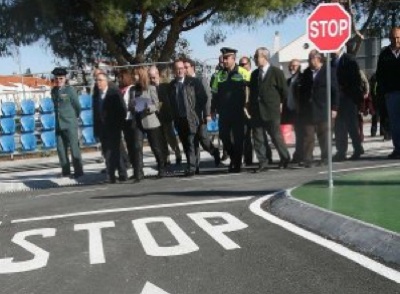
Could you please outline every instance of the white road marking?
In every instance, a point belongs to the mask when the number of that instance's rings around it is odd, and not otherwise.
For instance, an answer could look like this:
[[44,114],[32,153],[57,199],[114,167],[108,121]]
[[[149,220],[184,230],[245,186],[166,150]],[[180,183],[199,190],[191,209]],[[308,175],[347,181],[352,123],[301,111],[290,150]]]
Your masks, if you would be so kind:
[[143,206],[134,207],[120,208],[111,209],[80,212],[64,214],[48,216],[35,217],[31,218],[21,219],[12,220],[11,223],[21,223],[37,221],[48,220],[61,219],[80,216],[85,216],[106,214],[113,213],[125,212],[134,211],[140,211],[154,209],[179,207],[200,205],[211,204],[224,203],[228,203],[244,201],[250,200],[254,197],[252,196],[243,197],[226,199],[207,200],[187,202],[175,203],[163,204]]
[[[370,166],[361,167],[351,168],[345,169],[333,170],[334,173],[344,172],[351,171],[363,170],[372,169],[386,168],[391,167],[395,167],[400,166],[400,163],[392,163],[394,164],[389,164]],[[319,172],[319,174],[326,174],[329,172],[325,171],[321,171],[323,172]]]
[[289,222],[283,220],[265,211],[261,208],[261,204],[271,198],[274,194],[270,194],[255,201],[249,207],[254,214],[295,234],[332,251],[374,272],[397,283],[400,283],[400,272],[388,267],[369,258],[361,254],[351,250],[339,244],[321,237],[321,236],[315,234],[305,230]]
[[147,281],[141,293],[142,294],[171,294],[167,292],[166,292],[162,289]]
[[88,193],[98,191],[107,190],[108,188],[109,187],[104,187],[102,188],[86,189],[69,191],[53,193],[42,194],[33,196],[35,198],[48,197],[52,196],[65,195],[79,193]]
[[227,177],[238,176],[242,174],[217,174],[219,175],[215,175],[201,176],[201,175],[193,177],[183,178],[177,180],[179,181],[187,181],[200,180],[205,179],[218,178]]

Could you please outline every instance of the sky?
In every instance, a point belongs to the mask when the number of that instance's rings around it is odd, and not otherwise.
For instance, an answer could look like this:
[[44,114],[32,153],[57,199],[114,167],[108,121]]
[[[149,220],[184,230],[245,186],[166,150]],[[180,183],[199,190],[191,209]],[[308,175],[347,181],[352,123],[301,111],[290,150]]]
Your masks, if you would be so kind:
[[[192,52],[191,57],[202,61],[209,60],[209,62],[214,63],[211,59],[217,59],[220,53],[219,48],[226,46],[236,48],[239,56],[245,55],[250,56],[254,54],[256,48],[263,46],[272,49],[274,37],[276,31],[280,32],[280,45],[282,47],[295,39],[305,33],[306,25],[306,18],[293,16],[289,18],[281,24],[277,25],[269,25],[257,24],[256,29],[250,29],[246,26],[236,27],[223,27],[223,30],[227,32],[227,37],[225,41],[215,46],[207,46],[204,40],[204,35],[210,25],[204,25],[181,35],[189,41]],[[67,65],[67,62],[60,60],[56,60],[50,49],[45,50],[42,45],[36,44],[29,46],[20,48],[20,54],[21,70],[23,74],[29,67],[32,73],[38,73],[49,72],[57,65]],[[0,57],[0,74],[4,75],[6,74],[19,73],[19,65],[16,58],[8,57],[9,58]]]

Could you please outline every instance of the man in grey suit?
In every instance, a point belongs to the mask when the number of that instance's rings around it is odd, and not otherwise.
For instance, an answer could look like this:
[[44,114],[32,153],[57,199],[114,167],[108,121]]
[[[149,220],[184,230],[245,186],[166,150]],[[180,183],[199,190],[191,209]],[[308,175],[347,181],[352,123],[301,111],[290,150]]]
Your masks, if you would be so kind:
[[267,131],[280,156],[280,167],[287,168],[290,159],[290,155],[284,142],[280,130],[280,123],[282,107],[282,103],[287,99],[288,90],[286,81],[283,72],[269,63],[270,54],[268,49],[264,47],[260,47],[255,51],[254,59],[258,68],[252,73],[250,81],[250,96],[248,108],[249,113],[252,119],[254,144],[254,148],[259,162],[258,172],[264,171],[268,169],[268,164],[266,156],[266,146],[268,143],[264,134]]

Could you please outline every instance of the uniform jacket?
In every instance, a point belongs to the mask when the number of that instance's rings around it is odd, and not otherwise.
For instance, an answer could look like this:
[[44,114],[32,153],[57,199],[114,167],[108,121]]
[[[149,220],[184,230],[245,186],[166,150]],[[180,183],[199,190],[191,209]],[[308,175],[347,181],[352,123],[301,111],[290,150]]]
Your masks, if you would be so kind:
[[[207,100],[207,95],[201,81],[195,78],[191,77],[184,77],[184,98],[186,111],[190,129],[192,133],[196,133],[202,117],[203,112],[206,106]],[[177,85],[175,84],[179,81],[175,80],[171,81],[169,85],[169,90],[168,94],[169,104],[173,105],[175,99],[177,94]],[[175,120],[178,116],[174,113],[174,109],[171,107],[173,117]]]
[[244,118],[244,109],[246,101],[248,86],[250,79],[250,73],[245,69],[236,65],[232,71],[228,71],[224,69],[215,73],[212,82],[211,90],[213,94],[211,105],[211,111],[219,114],[221,118],[228,117],[232,117],[236,119]]
[[51,96],[54,104],[55,110],[56,126],[56,130],[63,130],[71,128],[77,128],[78,124],[78,118],[81,112],[81,108],[79,103],[78,96],[74,88],[68,85],[63,87],[54,87],[51,92]]
[[282,71],[276,67],[271,65],[259,85],[259,69],[254,70],[251,76],[250,85],[250,99],[249,112],[256,123],[260,118],[262,122],[270,121],[280,121],[280,104],[286,102],[288,91],[287,82]]
[[[309,67],[303,72],[299,78],[298,86],[299,108],[299,117],[302,122],[312,124],[326,122],[328,118],[327,113],[327,72],[325,64],[320,70],[314,80],[312,71]],[[331,77],[331,104],[332,110],[337,110],[339,97],[338,93],[336,75],[332,74]]]

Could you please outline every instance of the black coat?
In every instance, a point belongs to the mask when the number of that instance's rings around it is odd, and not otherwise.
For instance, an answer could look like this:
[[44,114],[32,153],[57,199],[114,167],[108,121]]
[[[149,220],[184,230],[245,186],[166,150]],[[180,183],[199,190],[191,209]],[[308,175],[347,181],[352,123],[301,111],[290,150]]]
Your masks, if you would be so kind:
[[350,97],[355,104],[360,105],[363,101],[363,91],[362,82],[359,65],[355,59],[350,55],[344,52],[337,62],[334,58],[332,62],[332,67],[336,73],[337,80],[338,86],[342,96]]
[[[298,86],[299,108],[299,117],[302,122],[312,124],[316,123],[327,122],[328,117],[327,114],[327,72],[325,64],[320,70],[314,80],[312,71],[309,67],[303,72],[299,78]],[[337,110],[339,97],[338,92],[336,75],[331,73],[331,106],[332,110]]]
[[105,130],[110,131],[114,131],[121,130],[125,122],[127,113],[127,109],[124,101],[119,89],[114,86],[109,85],[104,99],[102,105],[102,113],[101,113],[104,125]]
[[[203,85],[200,80],[195,78],[189,77],[185,77],[184,82],[184,98],[186,111],[190,129],[192,133],[196,133],[199,125],[200,125],[203,114],[206,108],[207,100],[207,95]],[[177,79],[171,81],[169,85],[168,97],[169,103],[172,106],[176,98],[177,92],[177,85],[176,87]],[[171,112],[174,119],[178,119],[178,114],[174,113],[174,109],[175,108],[171,107]]]
[[287,82],[282,71],[278,68],[271,65],[265,75],[260,85],[259,82],[259,69],[254,70],[251,75],[250,84],[250,114],[254,120],[269,121],[280,121],[280,104],[286,102],[288,91]]

